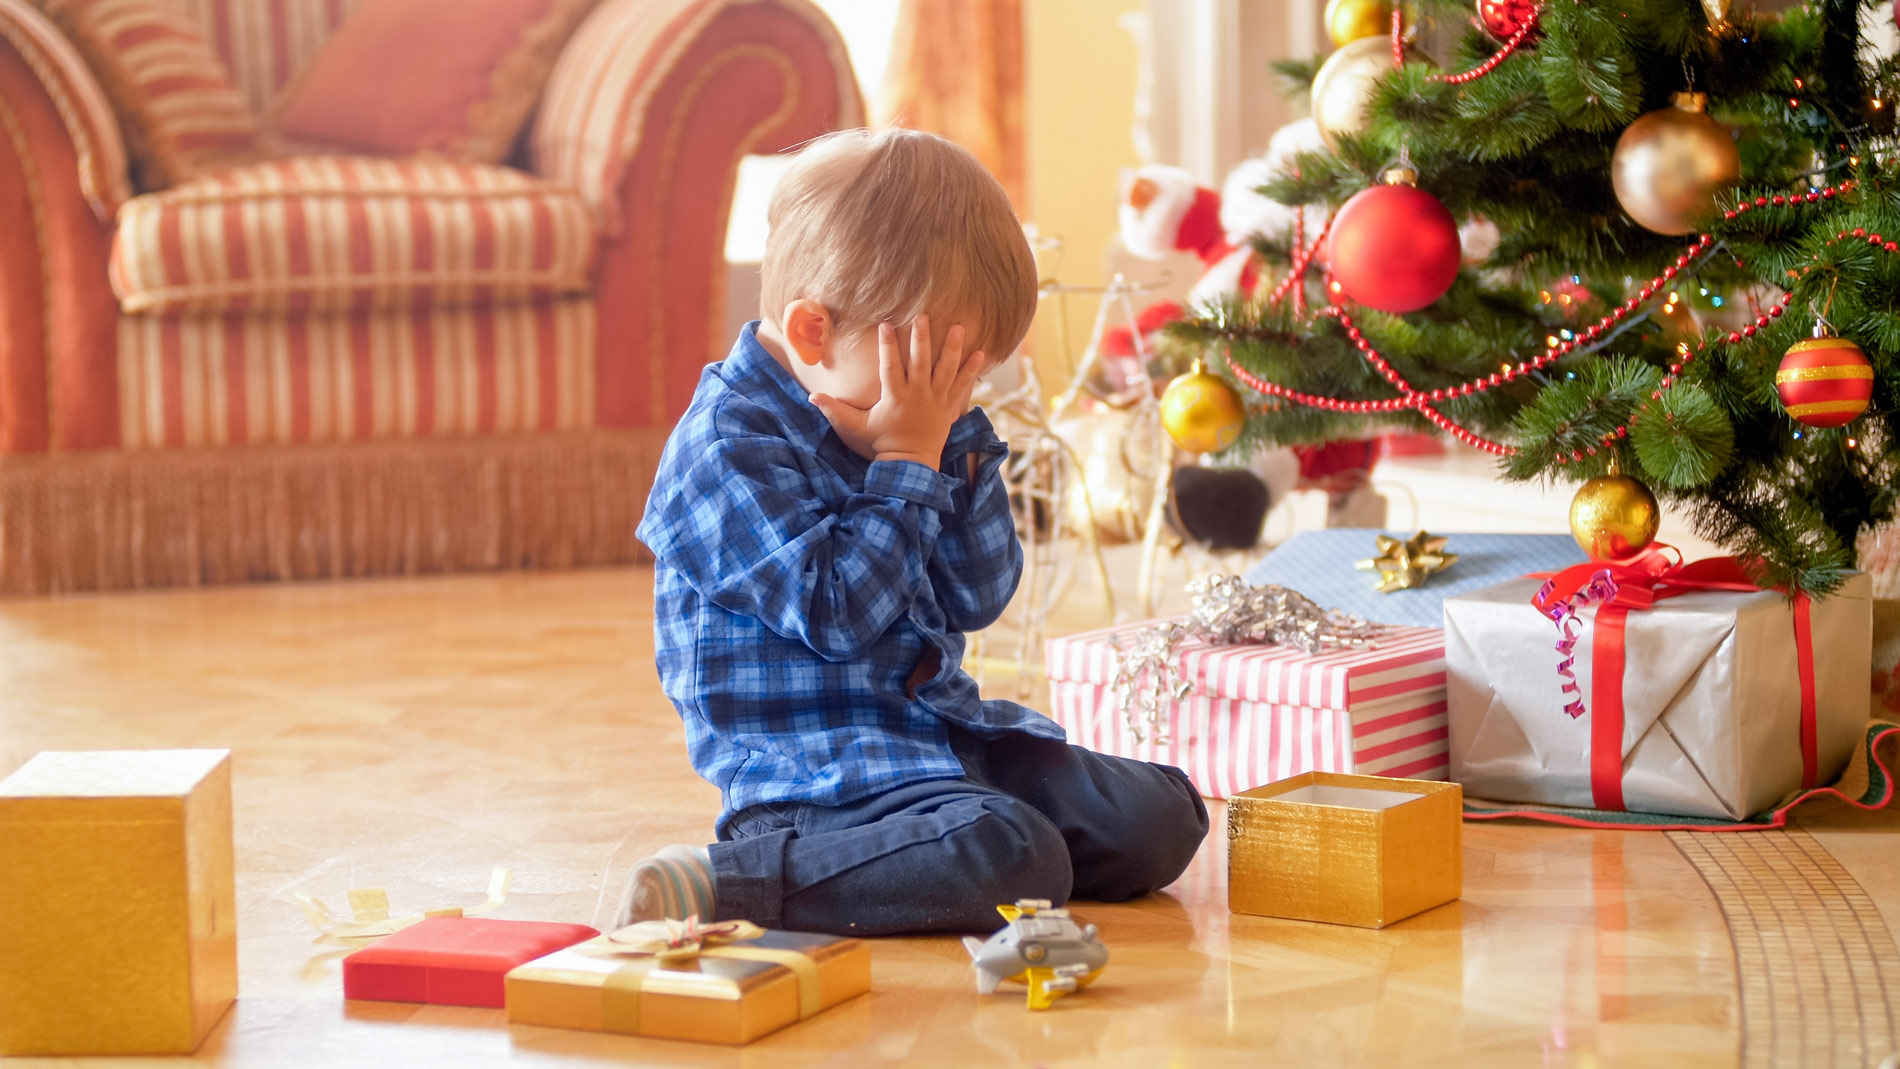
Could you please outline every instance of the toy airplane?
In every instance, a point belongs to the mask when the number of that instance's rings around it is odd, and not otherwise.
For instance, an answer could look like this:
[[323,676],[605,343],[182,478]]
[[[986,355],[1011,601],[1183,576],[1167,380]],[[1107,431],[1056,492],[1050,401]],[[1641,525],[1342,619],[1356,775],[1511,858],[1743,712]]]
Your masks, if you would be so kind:
[[1096,939],[1096,925],[1078,926],[1066,909],[1054,909],[1048,900],[1023,899],[1012,905],[1000,905],[996,908],[1009,924],[985,940],[965,936],[963,943],[973,959],[979,994],[991,994],[1002,980],[1026,984],[1028,1008],[1035,1010],[1047,1009],[1055,999],[1090,984],[1107,964],[1108,949]]

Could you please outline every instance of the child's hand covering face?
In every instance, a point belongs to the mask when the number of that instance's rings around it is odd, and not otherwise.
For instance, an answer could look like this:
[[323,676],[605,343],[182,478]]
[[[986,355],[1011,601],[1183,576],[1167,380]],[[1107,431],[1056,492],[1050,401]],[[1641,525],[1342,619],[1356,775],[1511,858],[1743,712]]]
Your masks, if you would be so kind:
[[940,463],[950,427],[968,409],[976,380],[988,363],[981,351],[963,354],[964,331],[961,325],[950,327],[941,352],[933,354],[928,318],[920,315],[912,323],[908,354],[899,347],[896,326],[880,323],[877,332],[880,397],[868,408],[857,407],[825,394],[812,394],[810,400],[826,417],[843,442],[857,454],[873,460],[914,460],[935,469]]

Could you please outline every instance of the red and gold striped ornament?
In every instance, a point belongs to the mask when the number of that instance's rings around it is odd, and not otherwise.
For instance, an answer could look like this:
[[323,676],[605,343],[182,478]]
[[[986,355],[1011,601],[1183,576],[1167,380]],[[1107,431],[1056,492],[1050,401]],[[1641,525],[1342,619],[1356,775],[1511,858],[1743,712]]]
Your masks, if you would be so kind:
[[1858,417],[1867,408],[1873,388],[1873,368],[1861,348],[1852,341],[1834,336],[1822,336],[1802,340],[1789,349],[1780,364],[1775,379],[1778,393],[1788,414],[1805,425],[1820,428],[1840,427]]

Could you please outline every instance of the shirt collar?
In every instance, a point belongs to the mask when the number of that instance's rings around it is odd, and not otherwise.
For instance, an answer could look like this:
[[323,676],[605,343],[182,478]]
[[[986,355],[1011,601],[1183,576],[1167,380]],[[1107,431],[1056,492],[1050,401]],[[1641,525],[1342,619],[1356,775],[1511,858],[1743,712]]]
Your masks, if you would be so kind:
[[729,385],[751,393],[753,398],[781,415],[789,429],[816,443],[830,430],[829,422],[818,408],[809,401],[809,392],[792,375],[757,339],[758,320],[754,320],[743,328],[725,364],[738,373],[728,376]]

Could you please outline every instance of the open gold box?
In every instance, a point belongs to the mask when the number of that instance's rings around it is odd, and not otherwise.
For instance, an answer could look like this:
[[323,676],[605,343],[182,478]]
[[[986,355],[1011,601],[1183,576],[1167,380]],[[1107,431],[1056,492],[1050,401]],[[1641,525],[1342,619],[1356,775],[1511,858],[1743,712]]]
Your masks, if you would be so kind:
[[1380,928],[1462,896],[1462,790],[1459,784],[1320,772],[1310,772],[1236,794],[1227,801],[1230,911],[1240,913]]

